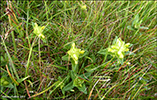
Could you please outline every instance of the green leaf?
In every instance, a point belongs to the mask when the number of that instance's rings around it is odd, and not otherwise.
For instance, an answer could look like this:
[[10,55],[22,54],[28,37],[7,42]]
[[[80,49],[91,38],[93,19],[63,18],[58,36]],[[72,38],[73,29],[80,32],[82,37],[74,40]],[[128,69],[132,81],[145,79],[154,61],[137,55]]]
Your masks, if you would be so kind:
[[0,86],[4,87],[13,88],[14,88],[13,84],[9,81],[11,80],[7,78],[8,77],[3,75],[0,80]]
[[92,63],[96,63],[96,58],[94,54],[91,54],[90,57],[93,61]]
[[[59,75],[58,80],[58,81],[62,82],[62,79]],[[63,82],[60,86],[61,90],[63,88],[64,84]]]
[[68,61],[69,55],[68,56],[67,54],[63,56],[62,59],[62,60],[67,61]]
[[105,55],[107,54],[107,49],[104,49],[97,52],[100,54]]
[[76,76],[76,72],[75,74],[71,69],[70,74],[70,75],[73,81],[74,81],[77,75]]
[[118,59],[118,61],[119,61],[122,66],[124,62],[124,59]]
[[68,91],[72,89],[73,87],[74,89],[73,82],[71,82],[65,86],[62,90],[64,91]]
[[92,72],[90,73],[94,72],[95,69],[96,71],[96,67],[92,64],[88,66],[84,69],[88,72]]
[[41,39],[44,43],[48,42],[46,40],[46,38],[41,38]]
[[112,45],[116,44],[117,42],[118,36],[115,36],[115,40],[114,38]]
[[3,82],[6,80],[3,76],[0,80],[0,85],[4,83]]
[[3,57],[4,56],[0,56],[1,62],[4,62],[5,61]]
[[78,76],[84,79],[89,78],[90,77],[92,73],[91,72],[87,72]]
[[83,82],[84,84],[84,79],[81,79],[77,76],[73,82],[73,85],[77,87],[82,87]]
[[14,85],[11,83],[10,83],[7,85],[3,87],[14,88]]
[[137,14],[134,19],[132,23],[132,27],[136,27],[134,26],[137,25],[139,22],[139,15]]
[[69,83],[70,79],[70,73],[67,74],[69,75],[67,75],[65,80],[64,83]]
[[64,44],[63,49],[68,50],[71,48],[71,43],[67,42],[69,43]]
[[136,54],[134,52],[128,51],[127,53],[126,51],[126,56],[127,54],[135,56]]
[[130,30],[134,30],[133,31],[135,30],[133,27],[129,26],[126,27]]
[[84,83],[82,87],[77,87],[79,90],[86,94],[87,94],[87,92],[85,84]]
[[55,65],[50,65],[59,69],[66,70],[68,70],[64,67],[62,67]]
[[[87,72],[78,76],[81,77],[83,79],[87,82],[88,82],[91,81],[93,76],[90,75],[94,72]],[[88,81],[87,80],[88,77]],[[97,68],[96,67],[96,69],[97,69]]]

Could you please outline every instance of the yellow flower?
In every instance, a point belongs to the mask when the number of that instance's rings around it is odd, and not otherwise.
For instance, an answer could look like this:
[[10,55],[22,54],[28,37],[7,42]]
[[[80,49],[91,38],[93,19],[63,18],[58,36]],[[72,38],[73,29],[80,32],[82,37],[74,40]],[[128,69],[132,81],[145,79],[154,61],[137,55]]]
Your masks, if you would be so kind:
[[108,51],[113,53],[115,51],[113,49],[109,48],[108,47]]
[[81,9],[86,10],[86,5],[85,4],[81,6]]
[[112,46],[108,48],[108,52],[112,52],[111,53],[112,56],[116,56],[121,59],[125,58],[124,57],[125,52],[129,51],[128,46],[129,48],[130,43],[126,43],[125,45],[125,42],[120,39],[122,38],[118,38],[112,45]]
[[78,50],[75,46],[75,43],[73,43],[71,49],[67,52],[74,61],[76,65],[77,63],[78,65],[78,61],[79,55],[84,53],[86,51],[79,49]]
[[45,28],[45,26],[40,27],[42,26],[38,26],[38,24],[36,22],[34,28],[33,34],[34,32],[39,38],[43,38],[44,40],[45,37],[42,33]]
[[79,54],[84,54],[85,51],[83,50],[79,52],[81,53]]
[[124,45],[127,47],[129,47],[130,43],[128,43]]

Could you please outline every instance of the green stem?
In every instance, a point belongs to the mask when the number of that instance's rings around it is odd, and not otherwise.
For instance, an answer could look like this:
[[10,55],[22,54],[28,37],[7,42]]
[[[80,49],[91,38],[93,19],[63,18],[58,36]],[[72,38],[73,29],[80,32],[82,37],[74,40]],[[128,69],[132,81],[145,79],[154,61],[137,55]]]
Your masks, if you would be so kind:
[[31,47],[30,48],[29,56],[27,62],[26,69],[25,78],[28,74],[29,64],[31,55],[32,53],[33,47],[35,43],[36,39],[36,36],[33,42]]
[[74,64],[76,63],[72,60],[71,63],[72,61],[72,68],[73,72],[77,73],[78,71],[78,64]]
[[42,80],[41,67],[41,59],[40,55],[41,57],[40,52],[40,37],[38,41],[38,46],[39,58],[39,65],[40,69],[39,67],[40,71],[40,80]]
[[105,63],[108,53],[108,51],[107,51],[104,58],[103,63]]

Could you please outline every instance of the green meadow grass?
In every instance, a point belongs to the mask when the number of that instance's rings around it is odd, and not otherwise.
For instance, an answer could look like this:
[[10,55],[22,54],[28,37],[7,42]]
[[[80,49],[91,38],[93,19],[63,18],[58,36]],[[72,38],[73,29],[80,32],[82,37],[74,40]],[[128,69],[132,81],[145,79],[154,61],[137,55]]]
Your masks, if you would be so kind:
[[[12,96],[19,96],[27,98],[33,98],[37,99],[41,98],[54,99],[60,99],[97,100],[101,99],[108,100],[113,99],[146,100],[150,99],[155,100],[155,96],[157,96],[157,68],[156,64],[157,52],[157,40],[156,42],[157,34],[157,11],[156,7],[157,3],[156,1],[82,1],[49,1],[45,0],[39,1],[10,1],[12,2],[6,1],[2,1],[1,6],[1,18],[0,16],[1,24],[1,50],[0,48],[1,55],[0,76],[5,78],[7,82],[12,83],[8,86],[1,86],[0,97],[3,99],[7,98],[16,99]],[[85,72],[84,68],[93,64],[95,68],[101,66],[99,70],[94,71],[91,81],[87,81],[86,83],[87,95],[75,88],[71,91],[67,91],[64,95],[59,87],[63,82],[57,83],[59,75],[63,79],[67,76],[69,68],[71,70],[71,63],[68,61],[63,61],[62,57],[67,54],[67,52],[74,41],[77,47],[88,52],[87,57],[86,57],[79,61],[79,68],[81,72]],[[103,55],[98,54],[98,51],[109,47],[116,36],[120,37],[124,42],[133,44],[129,50],[135,54],[125,56],[125,61],[128,61],[132,64],[128,65],[125,63],[122,65],[116,66],[115,61],[103,64],[111,59],[109,55],[105,60]],[[126,26],[132,25],[134,18],[137,13],[142,21],[141,25],[150,28],[148,29],[129,30]],[[46,26],[43,32],[46,42],[43,41],[33,34],[33,23],[36,23],[40,26]]]

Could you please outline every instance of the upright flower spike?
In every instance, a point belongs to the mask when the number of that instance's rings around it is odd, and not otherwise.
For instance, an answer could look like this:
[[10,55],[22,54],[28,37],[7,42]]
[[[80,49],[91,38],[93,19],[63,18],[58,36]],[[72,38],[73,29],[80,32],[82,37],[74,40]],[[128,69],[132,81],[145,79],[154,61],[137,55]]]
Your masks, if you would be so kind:
[[128,47],[130,46],[130,43],[126,43],[125,45],[125,42],[120,39],[122,38],[118,38],[114,44],[112,44],[112,46],[107,49],[109,53],[111,53],[112,56],[115,56],[120,59],[123,59],[124,57],[125,52],[129,51]]
[[75,43],[73,43],[70,50],[67,52],[74,61],[76,65],[77,63],[78,65],[78,61],[79,55],[84,53],[86,51],[79,49],[78,50],[75,46]]
[[42,33],[45,28],[45,26],[40,27],[42,26],[38,26],[38,24],[36,22],[34,28],[33,34],[34,32],[39,38],[44,39],[45,37]]

